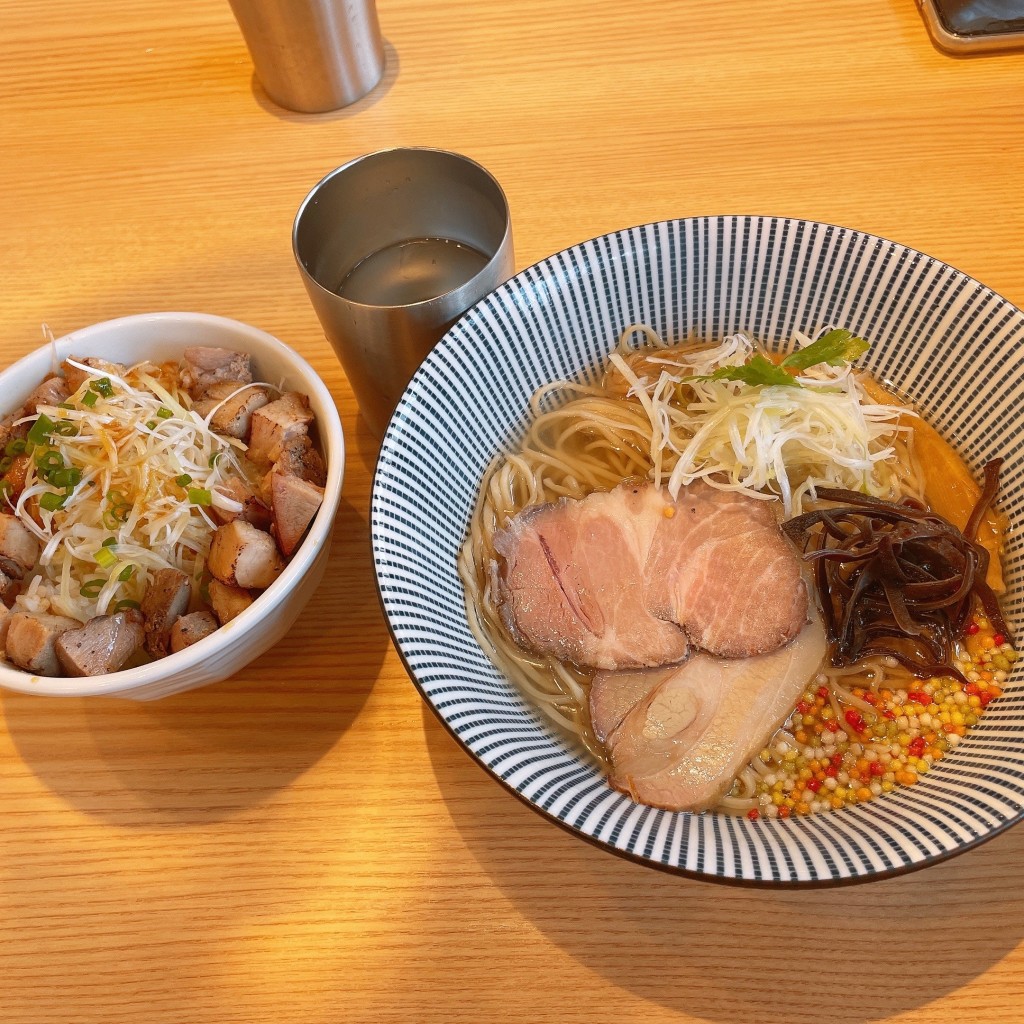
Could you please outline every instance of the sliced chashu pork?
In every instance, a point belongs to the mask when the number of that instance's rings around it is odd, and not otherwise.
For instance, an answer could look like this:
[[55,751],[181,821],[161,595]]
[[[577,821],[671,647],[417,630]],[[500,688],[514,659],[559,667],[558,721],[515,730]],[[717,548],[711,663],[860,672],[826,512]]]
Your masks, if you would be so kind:
[[758,753],[787,716],[824,658],[827,646],[824,630],[816,615],[788,645],[770,653],[742,659],[725,659],[698,652],[682,666],[641,671],[597,673],[591,686],[590,705],[593,728],[609,754],[611,784],[642,803],[671,810],[701,811],[715,806],[747,763]]
[[684,661],[691,643],[716,655],[742,658],[774,650],[795,636],[806,619],[807,597],[797,552],[780,531],[769,503],[697,482],[681,491],[677,500],[652,485],[625,485],[578,500],[566,499],[524,510],[496,535],[494,547],[503,560],[496,573],[497,602],[507,628],[522,647],[588,668],[611,670],[660,666]]

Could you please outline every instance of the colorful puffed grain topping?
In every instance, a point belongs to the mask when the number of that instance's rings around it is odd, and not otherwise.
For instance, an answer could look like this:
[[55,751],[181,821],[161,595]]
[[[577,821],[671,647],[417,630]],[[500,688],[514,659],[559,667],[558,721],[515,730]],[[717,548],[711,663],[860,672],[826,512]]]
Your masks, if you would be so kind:
[[877,691],[859,686],[850,690],[855,701],[837,716],[827,685],[807,689],[777,739],[760,753],[760,759],[767,769],[757,787],[759,807],[748,812],[749,819],[804,815],[865,802],[901,786],[913,786],[950,751],[954,751],[991,702],[1001,694],[1018,652],[980,615],[969,624],[956,664],[967,684],[948,676],[913,680],[905,690],[882,686]]

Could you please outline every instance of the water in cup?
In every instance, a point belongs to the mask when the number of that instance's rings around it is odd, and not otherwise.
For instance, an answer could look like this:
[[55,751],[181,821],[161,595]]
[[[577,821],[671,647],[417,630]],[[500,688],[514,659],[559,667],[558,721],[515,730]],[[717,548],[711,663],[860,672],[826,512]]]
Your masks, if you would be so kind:
[[292,239],[297,264],[324,331],[339,357],[366,422],[381,438],[406,386],[437,341],[472,306],[512,275],[514,262],[509,206],[498,181],[478,163],[458,154],[426,148],[401,148],[366,154],[332,171],[309,192],[296,214]]
[[337,294],[349,301],[378,306],[402,306],[429,300],[460,287],[482,270],[489,261],[489,257],[468,244],[441,237],[422,237],[393,243],[367,256],[346,274],[337,289]]

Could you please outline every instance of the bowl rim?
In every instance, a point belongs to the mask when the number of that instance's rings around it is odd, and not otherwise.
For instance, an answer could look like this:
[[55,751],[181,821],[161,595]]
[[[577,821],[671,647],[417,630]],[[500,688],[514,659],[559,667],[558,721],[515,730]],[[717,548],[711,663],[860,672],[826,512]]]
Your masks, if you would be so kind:
[[344,435],[335,400],[319,375],[299,353],[268,332],[244,322],[209,313],[177,311],[160,311],[126,315],[94,323],[52,339],[0,371],[0,387],[5,377],[27,369],[50,353],[57,353],[57,346],[84,346],[92,338],[110,331],[127,331],[143,323],[171,326],[182,323],[220,329],[257,341],[292,364],[326,412],[328,422],[316,422],[322,437],[330,437],[331,451],[324,499],[300,546],[288,562],[284,571],[249,607],[213,633],[184,650],[134,668],[86,677],[48,677],[34,674],[0,662],[0,688],[31,695],[63,697],[117,696],[139,690],[200,666],[220,646],[234,639],[235,635],[257,626],[275,604],[287,595],[310,568],[321,545],[329,538],[340,499],[345,459]]
[[[984,833],[946,849],[894,867],[837,875],[785,879],[709,873],[654,859],[610,843],[573,825],[539,804],[494,771],[462,737],[432,699],[410,663],[391,618],[382,583],[382,561],[377,554],[381,518],[378,500],[384,488],[382,470],[391,456],[391,450],[407,407],[418,403],[417,384],[440,349],[457,343],[453,333],[461,322],[500,291],[535,290],[530,274],[544,278],[543,267],[588,245],[665,225],[722,221],[767,221],[820,229],[829,229],[863,238],[872,243],[895,247],[938,268],[945,268],[987,292],[1009,310],[1023,316],[1022,308],[994,289],[946,261],[917,248],[869,231],[832,222],[784,215],[748,214],[704,214],[645,221],[582,239],[529,264],[466,311],[438,343],[407,386],[391,418],[380,447],[371,490],[370,525],[377,597],[395,650],[420,697],[453,740],[490,779],[549,822],[605,852],[655,870],[709,884],[759,889],[822,889],[854,886],[913,873],[981,846],[1024,819],[1024,810],[992,826]],[[528,407],[524,406],[522,417],[528,415]]]

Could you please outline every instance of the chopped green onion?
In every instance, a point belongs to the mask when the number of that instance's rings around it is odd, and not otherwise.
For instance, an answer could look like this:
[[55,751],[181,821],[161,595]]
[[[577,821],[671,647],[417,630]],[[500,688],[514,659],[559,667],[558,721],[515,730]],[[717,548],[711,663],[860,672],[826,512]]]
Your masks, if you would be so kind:
[[120,573],[117,578],[119,582],[125,582],[131,579],[135,571],[135,565],[128,565]]
[[168,419],[173,417],[172,411],[166,408],[162,407],[157,411],[157,417],[161,419]]
[[96,404],[98,400],[98,395],[94,392],[90,390],[85,392],[82,398],[82,404],[89,408],[93,408]]
[[125,497],[120,491],[111,489],[107,494],[108,509],[104,513],[102,518],[104,526],[113,531],[117,529],[120,524],[126,522],[132,510],[132,505],[126,501]]
[[151,431],[155,429],[157,425],[156,421],[152,420],[151,421],[147,421],[145,425],[147,429]]
[[213,503],[210,489],[198,488],[188,488],[188,501],[194,505],[209,506]]
[[117,539],[114,537],[109,537],[102,542],[102,547],[116,547],[117,543]]
[[108,547],[102,547],[94,553],[94,559],[101,568],[110,569],[117,563],[117,557]]
[[74,489],[81,481],[81,470],[76,467],[66,467],[53,472],[50,481],[54,486],[62,487],[66,489]]
[[4,450],[5,455],[12,456],[22,455],[27,449],[27,444],[25,439],[21,438],[16,438],[8,442]]
[[94,578],[81,585],[80,590],[81,596],[91,599],[95,599],[99,594],[105,582],[102,578]]
[[57,451],[51,449],[47,449],[35,457],[35,463],[38,470],[41,475],[47,476],[60,469],[64,468],[65,463],[62,457]]
[[35,422],[30,429],[27,435],[27,441],[35,445],[43,445],[47,443],[48,437],[55,427],[54,421],[44,414],[40,414]]
[[68,496],[51,492],[47,492],[40,495],[39,502],[41,508],[48,511],[56,511],[62,509]]
[[61,419],[55,424],[53,432],[60,436],[67,437],[77,436],[79,430],[78,426],[70,421]]
[[90,387],[93,391],[106,398],[112,397],[113,393],[113,387],[109,377],[104,377],[91,382]]
[[183,473],[177,477],[175,481],[177,485],[184,488],[185,487],[192,483],[192,476]]
[[120,611],[140,608],[139,602],[128,599],[124,599],[119,601],[114,605],[113,609],[115,613]]
[[219,452],[216,452],[209,457],[208,464],[210,468],[214,468],[217,464],[221,457],[223,453]]
[[4,456],[0,461],[0,474],[5,474],[10,470],[13,464],[13,458],[9,456]]
[[56,407],[61,409],[68,410],[73,410],[76,408],[72,403],[62,402],[58,403]]
[[6,500],[13,489],[11,482],[5,479],[0,482],[0,500]]

